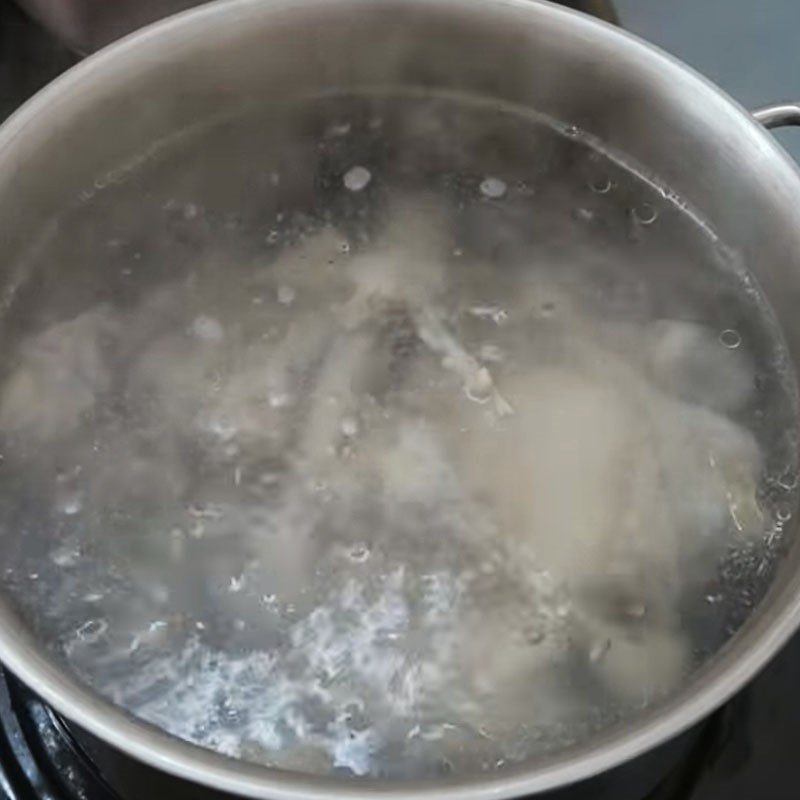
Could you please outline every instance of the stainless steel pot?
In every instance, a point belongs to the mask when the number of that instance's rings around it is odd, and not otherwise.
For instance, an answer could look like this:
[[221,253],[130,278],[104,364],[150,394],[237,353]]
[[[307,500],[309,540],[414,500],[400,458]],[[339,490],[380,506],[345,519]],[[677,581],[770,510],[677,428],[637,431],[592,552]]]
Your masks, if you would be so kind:
[[[800,123],[800,105],[785,104],[750,114],[686,66],[626,33],[548,3],[518,0],[232,0],[198,9],[145,29],[78,65],[30,101],[0,131],[0,191],[4,212],[0,225],[3,248],[3,304],[9,303],[24,274],[24,252],[37,231],[89,182],[146,149],[151,142],[210,115],[233,110],[247,98],[265,102],[302,93],[382,87],[409,87],[479,94],[534,109],[581,128],[642,165],[701,212],[725,243],[740,252],[773,304],[796,366],[800,363],[800,173],[763,127]],[[361,796],[463,798],[504,798],[544,791],[599,773],[657,746],[697,722],[745,684],[785,642],[800,622],[800,543],[794,543],[770,592],[735,638],[670,701],[589,743],[528,766],[486,776],[418,783],[384,784],[305,777],[236,762],[176,740],[112,707],[59,668],[6,605],[0,606],[0,659],[68,719],[127,753],[169,773],[242,796],[297,799]]]

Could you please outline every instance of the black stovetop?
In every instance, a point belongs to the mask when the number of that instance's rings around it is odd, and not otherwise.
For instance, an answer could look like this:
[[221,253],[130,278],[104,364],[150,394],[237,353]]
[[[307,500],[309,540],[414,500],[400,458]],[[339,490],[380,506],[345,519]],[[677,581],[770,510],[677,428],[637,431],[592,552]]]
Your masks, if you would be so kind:
[[[752,684],[684,739],[656,773],[642,780],[643,762],[636,762],[579,787],[549,795],[550,800],[747,800],[763,796],[767,800],[794,800],[799,796],[800,766],[796,742],[800,737],[800,693],[795,692],[795,679],[800,673],[800,638],[799,634]],[[795,42],[800,16],[799,0],[668,0],[564,0],[565,4],[591,11],[618,23],[669,50],[702,71],[749,108],[780,99],[800,99],[800,60]],[[144,796],[186,798],[211,797],[198,788],[162,782],[154,771],[133,763],[72,731],[58,716],[13,677],[0,671],[0,800],[139,800]],[[30,95],[78,59],[28,19],[8,0],[0,0],[0,121]],[[781,142],[800,160],[800,132],[780,132]]]

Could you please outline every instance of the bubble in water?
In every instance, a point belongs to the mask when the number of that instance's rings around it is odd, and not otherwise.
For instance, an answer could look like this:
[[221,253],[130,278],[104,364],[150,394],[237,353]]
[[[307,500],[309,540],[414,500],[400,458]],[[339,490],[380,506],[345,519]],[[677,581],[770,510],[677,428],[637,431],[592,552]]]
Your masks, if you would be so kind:
[[341,241],[338,246],[339,251],[343,253],[349,253],[350,249],[350,245],[349,242],[345,241]]
[[631,213],[636,221],[642,225],[650,225],[657,219],[658,215],[657,209],[652,205],[648,203],[644,203],[641,205],[633,209]]
[[613,187],[612,181],[607,177],[600,177],[602,178],[597,178],[589,182],[589,187],[592,192],[599,194],[605,194],[610,192]]
[[737,349],[741,343],[741,335],[734,329],[724,329],[719,336],[719,340],[723,346],[729,349]]
[[146,629],[134,636],[129,647],[129,652],[132,653],[138,650],[142,645],[151,646],[163,643],[169,628],[168,622],[164,620],[155,620],[148,625]]
[[343,180],[344,186],[350,191],[357,192],[363,190],[370,183],[372,176],[369,170],[362,166],[358,165],[353,167],[345,173]]
[[245,575],[242,573],[237,576],[231,576],[229,580],[228,587],[228,592],[233,593],[237,593],[241,591],[244,587],[246,580]]
[[223,327],[219,321],[212,317],[204,315],[200,315],[194,319],[191,328],[192,334],[196,337],[207,342],[220,342],[224,337],[224,331]]
[[505,356],[502,350],[497,345],[486,344],[481,346],[479,353],[481,360],[485,361],[498,363],[505,360]]
[[223,517],[223,511],[219,506],[211,505],[196,505],[192,504],[188,506],[187,511],[189,515],[197,519],[219,519]]
[[639,620],[645,617],[647,610],[645,603],[640,600],[632,600],[624,606],[623,611],[624,615],[629,618]]
[[494,177],[487,177],[480,183],[480,190],[483,195],[490,198],[495,199],[501,198],[507,192],[507,185],[502,179]]
[[348,121],[333,124],[328,128],[327,135],[334,137],[339,137],[347,135],[351,131],[352,123]]
[[489,318],[497,325],[501,325],[508,320],[508,312],[504,309],[494,306],[477,305],[469,307],[468,312],[473,316],[484,319]]
[[571,138],[577,137],[581,132],[579,127],[574,125],[567,125],[564,129],[564,134]]
[[60,471],[57,476],[56,479],[59,484],[65,483],[81,474],[83,468],[79,465],[77,465],[68,470]]
[[54,564],[60,567],[70,567],[75,565],[80,559],[80,549],[76,546],[69,546],[65,545],[57,549],[51,553],[50,557]]
[[275,244],[278,240],[280,235],[277,230],[273,229],[267,234],[266,239],[267,243],[271,244]]
[[358,424],[358,420],[354,417],[348,416],[343,418],[340,424],[340,428],[344,436],[351,437],[357,435],[359,427]]
[[591,648],[589,654],[589,659],[592,664],[597,663],[602,660],[605,655],[607,654],[611,647],[611,642],[608,638],[594,643]]
[[265,472],[260,475],[258,480],[261,485],[266,487],[275,486],[280,483],[280,474],[273,472]]
[[285,408],[291,404],[291,398],[289,394],[285,392],[271,392],[268,397],[268,402],[271,408]]
[[481,404],[488,402],[491,398],[493,391],[493,382],[489,371],[485,368],[480,368],[465,387],[465,395],[472,401]]
[[[220,705],[220,714],[227,724],[234,724],[240,720],[242,715],[239,709],[232,705],[230,700],[226,697]],[[239,625],[235,624],[242,621],[237,619],[234,625],[238,630]]]
[[296,297],[296,292],[292,287],[283,285],[277,289],[277,298],[279,303],[287,306],[292,304]]
[[82,510],[83,500],[81,494],[77,492],[69,494],[62,498],[59,504],[59,511],[68,516],[72,516],[77,514]]
[[581,221],[585,222],[589,222],[593,221],[595,217],[595,213],[588,209],[579,207],[574,210],[573,214],[575,219]]
[[212,418],[208,425],[208,430],[222,441],[227,442],[234,438],[238,432],[238,427],[225,417]]
[[790,520],[792,515],[791,510],[788,506],[781,505],[776,508],[776,515],[779,522],[784,523]]
[[351,547],[348,552],[348,558],[352,561],[358,563],[364,563],[370,558],[370,549],[365,543],[358,543]]
[[77,637],[82,641],[89,644],[97,642],[106,632],[108,628],[108,621],[99,618],[89,620],[79,627],[76,632]]

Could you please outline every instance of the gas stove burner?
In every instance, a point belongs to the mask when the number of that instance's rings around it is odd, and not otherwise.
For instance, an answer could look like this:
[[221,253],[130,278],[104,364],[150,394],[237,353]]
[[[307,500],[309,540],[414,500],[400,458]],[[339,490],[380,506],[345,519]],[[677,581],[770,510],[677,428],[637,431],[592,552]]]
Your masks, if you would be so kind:
[[97,769],[57,715],[7,672],[0,673],[0,800],[46,800],[121,800],[119,795],[108,786]]

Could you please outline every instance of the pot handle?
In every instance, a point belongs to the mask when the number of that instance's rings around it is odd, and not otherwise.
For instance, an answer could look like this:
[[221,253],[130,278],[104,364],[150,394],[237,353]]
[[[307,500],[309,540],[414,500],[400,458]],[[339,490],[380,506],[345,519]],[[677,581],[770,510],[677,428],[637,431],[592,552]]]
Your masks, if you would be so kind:
[[800,102],[789,102],[762,107],[752,112],[752,116],[767,129],[777,128],[787,126],[800,126]]

